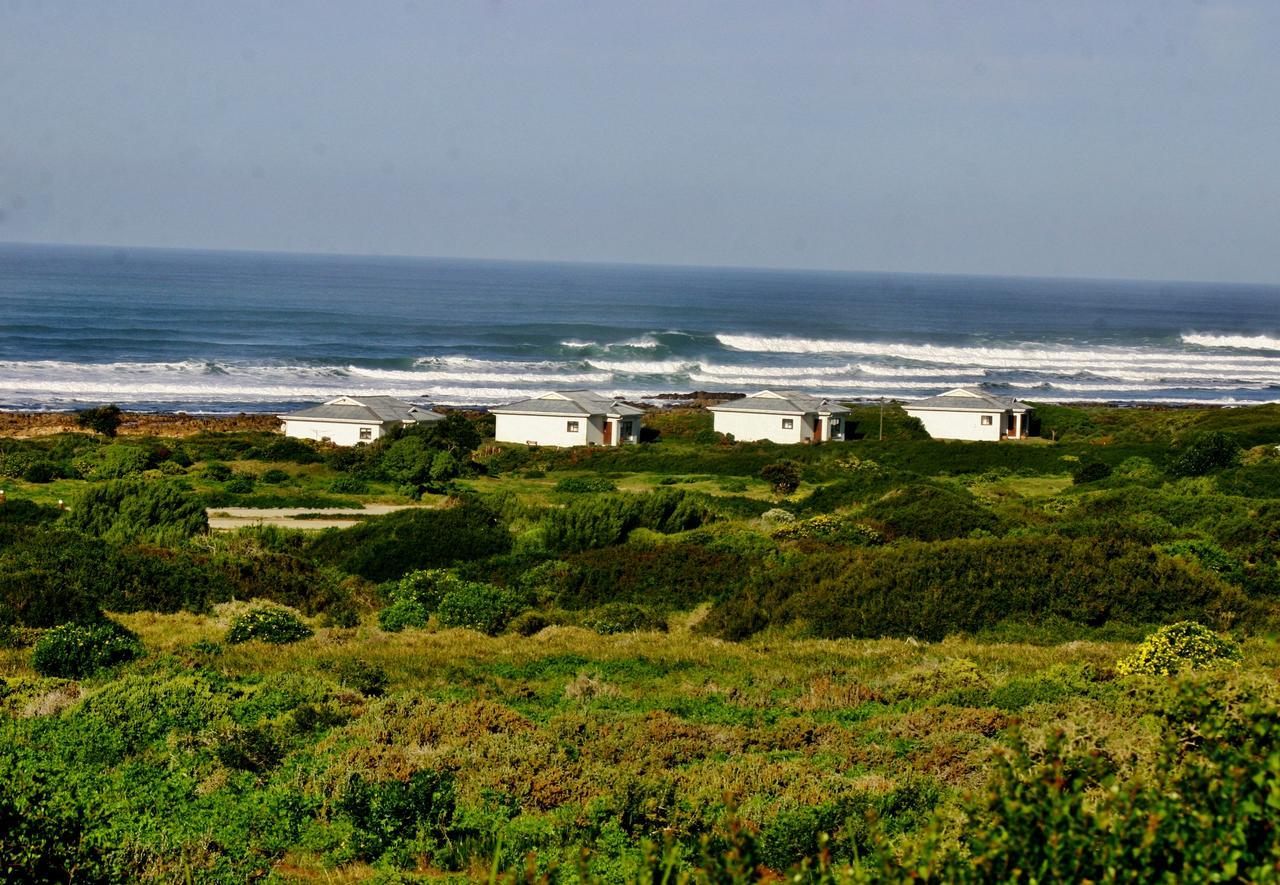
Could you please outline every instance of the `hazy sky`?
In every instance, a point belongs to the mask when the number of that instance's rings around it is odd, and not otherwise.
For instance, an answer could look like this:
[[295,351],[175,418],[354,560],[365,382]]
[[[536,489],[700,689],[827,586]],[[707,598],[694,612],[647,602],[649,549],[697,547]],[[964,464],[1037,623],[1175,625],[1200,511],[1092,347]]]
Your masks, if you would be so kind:
[[451,256],[1280,282],[1280,1],[1079,0],[997,2],[612,0],[492,2],[237,2],[0,0],[0,240]]

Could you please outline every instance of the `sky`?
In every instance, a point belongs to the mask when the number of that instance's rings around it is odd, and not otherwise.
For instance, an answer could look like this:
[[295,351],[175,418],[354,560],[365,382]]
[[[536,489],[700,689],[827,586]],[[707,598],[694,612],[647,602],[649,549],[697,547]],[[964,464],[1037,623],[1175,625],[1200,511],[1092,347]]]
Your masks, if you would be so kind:
[[247,2],[0,0],[0,241],[523,259],[1280,283],[1280,4],[1274,0],[930,2],[907,0],[458,0],[454,2]]

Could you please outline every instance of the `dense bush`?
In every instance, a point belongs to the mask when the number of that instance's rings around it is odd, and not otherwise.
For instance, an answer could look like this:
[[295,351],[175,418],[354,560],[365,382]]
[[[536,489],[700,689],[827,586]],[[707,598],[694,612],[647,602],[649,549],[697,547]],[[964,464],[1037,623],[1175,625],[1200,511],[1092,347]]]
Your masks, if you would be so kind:
[[544,535],[547,546],[550,550],[571,552],[619,544],[634,528],[644,528],[667,534],[697,528],[709,519],[709,511],[701,499],[680,491],[661,490],[656,492],[641,494],[598,495],[576,500],[565,507],[551,512],[544,523]]
[[[1076,748],[1061,734],[1052,735],[1041,750],[1019,736],[1010,755],[999,757],[990,788],[967,805],[961,851],[936,850],[903,861],[920,879],[951,882],[1116,881],[1123,870],[1149,881],[1193,881],[1215,876],[1241,882],[1271,881],[1280,851],[1280,829],[1274,809],[1277,798],[1275,779],[1262,773],[1280,770],[1280,713],[1270,704],[1251,703],[1237,710],[1203,692],[1201,686],[1187,685],[1172,709],[1155,759],[1143,777],[1127,776],[1096,750]],[[888,876],[902,873],[889,861]]]
[[252,476],[241,474],[232,477],[224,486],[224,491],[231,494],[240,495],[249,494],[253,492],[255,487],[255,482]]
[[1241,659],[1241,651],[1236,643],[1193,621],[1185,621],[1164,626],[1146,638],[1133,655],[1117,663],[1116,671],[1122,675],[1172,675],[1180,672],[1236,662]]
[[399,632],[409,627],[420,628],[428,626],[431,610],[420,602],[412,598],[398,598],[381,610],[378,615],[379,625],[382,630],[389,632]]
[[1097,461],[1086,461],[1072,474],[1072,480],[1074,485],[1081,485],[1105,479],[1112,475],[1112,469],[1105,462]]
[[117,443],[102,447],[73,461],[76,470],[83,478],[94,481],[125,478],[137,475],[153,465],[152,452],[138,446]]
[[800,465],[792,460],[781,460],[763,467],[760,472],[760,478],[769,484],[777,495],[789,495],[797,489],[801,480],[801,472]]
[[76,679],[92,675],[100,670],[133,660],[145,653],[136,635],[113,621],[103,620],[88,624],[67,623],[45,631],[36,643],[32,654],[32,666],[40,675]]
[[511,535],[493,511],[473,500],[441,509],[411,508],[371,519],[350,528],[322,533],[310,544],[310,551],[319,561],[336,565],[346,571],[376,581],[398,579],[411,570],[443,567],[461,560],[479,560],[510,550]]
[[823,514],[812,518],[783,525],[773,532],[773,537],[782,540],[817,540],[859,546],[872,546],[884,543],[884,537],[882,533],[858,521],[857,516],[850,514]]
[[571,476],[560,479],[554,487],[557,492],[578,494],[585,493],[600,493],[617,491],[617,486],[611,481],[602,477],[580,476]]
[[513,617],[528,606],[523,595],[512,590],[478,582],[467,582],[445,594],[437,609],[437,616],[441,625],[445,627],[463,627],[473,629],[492,635],[500,634]]
[[666,618],[644,606],[633,603],[616,602],[606,604],[592,610],[583,618],[583,625],[601,634],[613,634],[627,632],[653,630],[665,631],[667,627]]
[[1000,522],[996,515],[966,492],[924,485],[910,485],[887,495],[868,505],[861,511],[860,516],[883,528],[890,538],[902,537],[928,541],[936,541],[967,536],[977,531],[994,532],[999,530]]
[[169,482],[134,480],[117,480],[90,486],[81,495],[65,518],[66,525],[90,535],[116,540],[171,540],[188,537],[208,531],[208,519],[204,508],[197,500]]
[[257,605],[234,617],[226,635],[226,642],[234,644],[255,640],[276,644],[286,644],[309,638],[314,633],[293,610],[274,605]]
[[332,481],[327,487],[327,491],[334,494],[363,494],[369,491],[369,486],[367,482],[357,477],[351,476],[340,476]]
[[115,437],[122,419],[122,411],[115,403],[81,410],[77,414],[77,425],[110,438]]
[[1234,436],[1218,431],[1211,431],[1199,435],[1190,440],[1172,459],[1168,468],[1169,473],[1175,476],[1187,477],[1200,476],[1232,466],[1240,459],[1241,446]]
[[739,638],[770,625],[803,620],[814,634],[825,637],[910,636],[936,641],[955,631],[977,631],[1013,617],[1028,622],[1051,617],[1096,627],[1113,620],[1134,624],[1168,622],[1191,617],[1210,618],[1224,622],[1254,617],[1255,607],[1238,591],[1209,574],[1141,546],[1123,542],[1044,537],[953,541],[931,544],[912,544],[810,556],[796,565],[767,571],[713,609],[704,627],[726,638]]

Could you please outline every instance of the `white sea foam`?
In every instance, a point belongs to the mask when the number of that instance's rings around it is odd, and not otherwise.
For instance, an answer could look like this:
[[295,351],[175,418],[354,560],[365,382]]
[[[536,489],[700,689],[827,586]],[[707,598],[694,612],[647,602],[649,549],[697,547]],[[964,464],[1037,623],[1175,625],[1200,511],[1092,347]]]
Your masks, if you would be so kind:
[[850,364],[824,367],[820,366],[796,367],[735,365],[725,365],[702,362],[700,366],[700,374],[707,377],[760,378],[773,379],[795,377],[839,376],[852,374],[853,368]]
[[1216,334],[1213,333],[1189,332],[1181,335],[1181,339],[1184,343],[1212,348],[1224,348],[1280,351],[1280,338],[1264,335]]
[[588,358],[584,361],[590,367],[611,372],[638,375],[669,375],[683,373],[698,366],[696,362],[676,360],[655,361],[633,360],[616,360]]
[[844,340],[824,340],[727,334],[717,334],[716,338],[723,346],[743,352],[873,356],[914,361],[929,364],[1021,370],[1043,370],[1081,367],[1102,370],[1112,367],[1136,367],[1153,366],[1210,369],[1228,372],[1238,371],[1245,366],[1274,368],[1278,363],[1275,357],[1215,354],[1201,356],[1187,352],[1146,350],[1112,347],[1071,347],[1049,348],[1031,343],[995,347],[987,346],[948,346]]

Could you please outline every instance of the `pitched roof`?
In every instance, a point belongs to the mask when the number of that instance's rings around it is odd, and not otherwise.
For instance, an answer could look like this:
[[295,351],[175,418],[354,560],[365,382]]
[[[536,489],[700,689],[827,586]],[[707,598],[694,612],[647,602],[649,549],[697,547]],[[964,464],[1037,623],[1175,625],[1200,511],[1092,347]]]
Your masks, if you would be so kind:
[[848,408],[831,399],[811,395],[795,391],[777,391],[765,390],[734,400],[707,407],[711,411],[752,412],[765,413],[802,414],[810,413],[843,414],[849,412]]
[[491,408],[490,413],[537,414],[584,416],[600,415],[622,417],[639,416],[644,414],[644,410],[590,390],[564,390],[549,392],[536,397]]
[[953,411],[970,411],[1011,410],[1017,412],[1028,411],[1031,407],[1013,398],[997,396],[975,387],[960,387],[935,396],[907,404],[904,408],[908,411],[915,409]]
[[389,396],[364,396],[358,397],[342,396],[319,405],[291,413],[277,416],[282,419],[321,420],[375,424],[392,423],[411,423],[430,422],[443,419],[443,415]]

